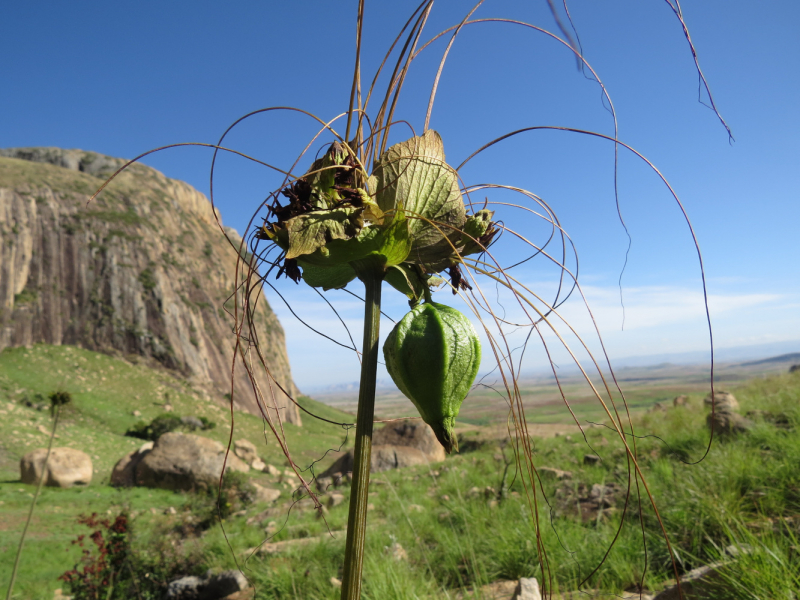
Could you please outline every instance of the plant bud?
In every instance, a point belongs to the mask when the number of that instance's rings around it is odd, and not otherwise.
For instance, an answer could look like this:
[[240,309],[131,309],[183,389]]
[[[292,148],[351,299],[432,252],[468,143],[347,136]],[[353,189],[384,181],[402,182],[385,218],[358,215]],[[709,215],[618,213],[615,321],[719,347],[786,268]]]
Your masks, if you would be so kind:
[[453,432],[454,423],[462,403],[473,383],[480,365],[481,355],[480,341],[469,319],[454,308],[433,302],[425,302],[412,309],[394,328],[385,341],[383,349],[387,370],[397,386],[415,405],[424,421],[429,424],[447,452],[458,449],[457,440]]

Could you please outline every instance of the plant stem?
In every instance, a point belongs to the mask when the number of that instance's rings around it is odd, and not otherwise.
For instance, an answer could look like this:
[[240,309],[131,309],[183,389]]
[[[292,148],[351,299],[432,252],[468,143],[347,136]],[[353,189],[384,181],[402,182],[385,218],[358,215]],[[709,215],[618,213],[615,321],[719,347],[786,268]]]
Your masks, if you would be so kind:
[[371,271],[361,276],[365,286],[365,307],[363,349],[353,468],[341,600],[360,600],[361,582],[365,540],[371,456],[378,349],[382,275],[376,272]]
[[42,470],[37,487],[36,491],[31,503],[28,516],[22,534],[19,544],[6,596],[6,600],[11,600],[16,577],[26,536],[39,495],[43,485],[49,459],[58,422],[61,405],[56,404],[54,407],[54,419],[45,461],[42,465]]

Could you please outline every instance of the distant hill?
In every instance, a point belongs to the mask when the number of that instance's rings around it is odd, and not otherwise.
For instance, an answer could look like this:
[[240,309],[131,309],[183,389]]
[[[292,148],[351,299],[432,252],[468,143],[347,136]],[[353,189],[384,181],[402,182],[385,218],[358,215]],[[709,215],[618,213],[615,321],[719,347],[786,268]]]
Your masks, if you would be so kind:
[[[209,200],[188,184],[170,179],[149,167],[137,163],[119,175],[93,203],[88,198],[125,161],[91,152],[53,148],[15,148],[0,151],[0,349],[37,343],[77,345],[92,350],[141,356],[179,372],[220,402],[229,391],[234,342],[232,319],[222,306],[234,291],[234,265],[238,255],[221,231]],[[256,314],[260,347],[271,375],[290,393],[295,395],[282,327],[263,297]],[[239,407],[259,415],[260,410],[243,365],[237,365],[233,396]],[[275,397],[285,419],[298,425],[301,421],[297,407],[276,389]],[[271,405],[270,378],[258,369],[255,384]],[[228,228],[227,232],[239,242],[236,232]]]
[[777,363],[781,363],[800,362],[800,353],[790,353],[755,361],[742,363],[742,366],[756,366]]

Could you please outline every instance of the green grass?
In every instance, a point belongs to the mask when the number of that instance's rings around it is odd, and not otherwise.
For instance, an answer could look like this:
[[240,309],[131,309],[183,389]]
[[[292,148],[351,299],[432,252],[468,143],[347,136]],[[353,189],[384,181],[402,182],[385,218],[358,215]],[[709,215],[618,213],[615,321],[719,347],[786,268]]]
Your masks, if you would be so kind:
[[[209,512],[208,498],[159,490],[114,490],[105,484],[114,461],[142,442],[121,435],[139,419],[129,414],[136,408],[147,421],[161,413],[167,397],[176,414],[197,414],[217,422],[217,428],[201,433],[227,444],[229,432],[226,412],[165,371],[74,348],[38,346],[0,353],[0,410],[6,411],[0,420],[0,564],[10,565],[33,488],[18,483],[18,456],[47,442],[37,426],[50,424],[48,414],[20,406],[19,400],[65,387],[75,398],[57,443],[83,449],[93,455],[98,473],[90,488],[72,490],[45,489],[34,520],[15,597],[51,599],[57,575],[73,565],[78,553],[69,541],[85,530],[73,520],[81,512],[117,513],[123,507],[136,511],[134,547],[143,554],[170,551],[194,569],[235,568],[237,559],[258,587],[257,598],[336,599],[339,593],[330,580],[341,576],[348,502],[329,509],[323,520],[305,501],[289,509],[282,505],[254,519],[267,506],[255,506],[196,537],[183,535],[178,527],[186,516]],[[373,600],[455,598],[458,589],[473,588],[501,579],[535,576],[561,591],[574,589],[589,576],[585,587],[617,592],[634,587],[643,577],[647,589],[658,589],[672,578],[672,563],[655,514],[642,491],[642,531],[635,489],[625,517],[621,506],[605,516],[582,524],[559,499],[566,488],[614,482],[627,487],[627,462],[619,441],[608,428],[587,427],[585,442],[580,435],[533,440],[533,464],[572,471],[571,483],[544,478],[531,505],[519,474],[510,473],[508,495],[500,502],[482,492],[486,488],[500,489],[504,464],[496,441],[447,458],[444,463],[373,475],[363,598]],[[709,439],[701,393],[690,396],[689,406],[637,416],[637,455],[674,548],[680,573],[723,558],[728,561],[716,598],[783,598],[799,591],[800,555],[797,551],[800,525],[800,373],[754,380],[734,390],[744,412],[757,410],[752,431],[734,438],[716,440],[701,463]],[[346,432],[339,426],[322,423],[304,414],[304,427],[284,426],[289,444],[301,465],[307,465],[344,441]],[[264,441],[263,425],[258,417],[236,413],[234,439],[245,437],[258,444],[265,459],[283,469],[284,459],[274,440]],[[321,540],[277,554],[248,556],[247,550],[269,542],[317,536]],[[300,404],[325,419],[350,421],[353,417],[304,397]],[[537,529],[547,551],[548,570],[543,578],[537,550]],[[255,481],[284,490],[282,503],[289,499],[285,484],[261,474]],[[387,550],[397,542],[407,551],[407,560],[395,561]],[[733,561],[724,551],[731,545],[750,549]],[[596,452],[603,460],[596,466],[583,465],[583,455]],[[330,455],[314,466],[318,473],[332,461]],[[622,530],[608,557],[604,557],[620,526]],[[171,505],[178,515],[162,514]]]
[[[69,346],[37,346],[8,349],[0,354],[0,562],[3,581],[13,560],[22,526],[35,486],[19,483],[19,459],[27,452],[47,445],[51,420],[49,412],[25,406],[24,401],[47,404],[47,395],[60,388],[70,392],[74,400],[63,411],[54,445],[80,449],[91,456],[95,473],[89,488],[68,490],[45,488],[38,503],[16,586],[15,598],[52,598],[53,590],[61,586],[55,577],[73,566],[77,553],[70,541],[86,530],[74,521],[79,514],[117,512],[124,506],[144,513],[134,524],[144,534],[153,523],[167,518],[160,515],[169,506],[179,508],[192,500],[190,496],[157,490],[116,490],[107,484],[114,464],[124,455],[142,445],[143,441],[123,434],[141,420],[149,421],[164,412],[163,404],[170,403],[174,414],[203,416],[217,424],[214,429],[198,433],[227,445],[230,435],[230,411],[206,397],[169,371],[128,362],[124,359]],[[324,424],[304,414],[304,426],[282,425],[295,461],[303,468],[324,455],[326,448],[338,448],[347,436],[339,426]],[[247,438],[258,446],[264,460],[284,470],[287,459],[258,416],[236,412],[233,439]],[[353,417],[303,397],[299,401],[306,408],[334,421],[350,421]],[[263,473],[251,478],[262,485],[280,488],[275,479]],[[321,469],[334,459],[324,458]]]

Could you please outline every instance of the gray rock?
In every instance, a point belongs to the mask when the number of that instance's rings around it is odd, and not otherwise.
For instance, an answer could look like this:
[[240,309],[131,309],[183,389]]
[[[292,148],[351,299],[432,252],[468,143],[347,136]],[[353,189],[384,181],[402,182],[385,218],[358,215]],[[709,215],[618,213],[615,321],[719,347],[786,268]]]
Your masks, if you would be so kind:
[[[714,401],[716,404],[716,411],[722,411],[733,412],[739,410],[739,403],[733,394],[723,390],[715,389],[714,392]],[[712,396],[710,394],[704,398],[704,404],[711,407],[712,401]]]
[[230,595],[248,588],[247,578],[238,570],[229,570],[215,574],[209,570],[203,577],[191,576],[183,577],[170,583],[167,592],[167,599],[172,600],[220,600]]
[[278,499],[281,495],[281,491],[276,489],[266,488],[255,483],[252,483],[252,485],[256,491],[256,501],[261,502],[268,503],[273,502]]
[[[13,148],[0,150],[0,209],[3,237],[0,247],[0,296],[3,300],[0,316],[0,349],[37,343],[80,346],[98,351],[147,357],[190,379],[192,386],[221,401],[233,386],[235,407],[261,415],[247,371],[239,365],[231,377],[235,336],[231,327],[231,317],[219,313],[220,301],[233,290],[236,253],[219,230],[218,217],[207,198],[188,184],[170,179],[144,164],[135,164],[120,174],[92,204],[88,197],[125,161],[91,152],[53,148]],[[283,329],[264,297],[255,299],[262,355],[269,369],[253,369],[257,386],[270,406],[274,400],[284,420],[300,425],[298,409],[269,377],[274,377],[289,394],[296,395],[287,358]]]
[[52,449],[46,466],[47,448],[40,448],[24,455],[20,461],[21,482],[29,484],[37,484],[44,470],[44,485],[54,487],[68,488],[77,485],[88,485],[91,481],[93,473],[93,467],[91,459],[87,453],[70,448],[61,447]]
[[333,477],[318,477],[316,480],[316,487],[319,492],[326,492],[328,489],[333,487]]
[[337,506],[341,504],[345,501],[345,496],[341,493],[337,491],[333,491],[326,495],[327,498],[326,501],[327,506],[330,508]]
[[232,453],[226,455],[226,448],[218,442],[197,435],[171,432],[161,436],[155,443],[153,448],[138,464],[135,469],[135,484],[140,486],[176,490],[185,490],[204,489],[217,484],[225,461],[227,470],[247,472],[250,468]]
[[513,595],[512,600],[541,600],[541,595],[537,578],[521,578],[518,583]]
[[720,435],[731,435],[745,433],[752,428],[753,422],[737,413],[721,410],[717,410],[707,416],[707,425],[709,429],[713,428],[715,434]]
[[202,587],[204,582],[203,578],[196,576],[186,576],[173,581],[168,585],[167,598],[171,599],[190,600],[196,600],[198,597],[198,592]]
[[430,462],[440,462],[445,460],[446,452],[436,438],[430,426],[420,421],[400,421],[387,424],[373,434],[373,445],[385,445],[414,448],[424,453]]
[[198,417],[189,415],[181,417],[181,422],[184,426],[193,431],[196,430],[202,430],[204,427],[204,423]]
[[279,469],[274,466],[270,464],[267,464],[263,470],[266,473],[272,476],[279,476],[281,473]]
[[596,455],[588,454],[584,456],[583,463],[586,465],[596,465],[600,463],[601,462],[601,458]]
[[725,563],[715,563],[692,570],[681,577],[680,593],[677,584],[671,586],[656,594],[653,600],[705,600],[712,597],[713,589],[715,585],[719,585],[721,577],[719,572]]
[[538,467],[537,471],[541,477],[551,477],[559,480],[572,479],[573,474],[571,472],[549,467]]
[[144,443],[138,450],[129,453],[118,461],[113,468],[110,479],[110,485],[117,487],[133,487],[136,483],[135,472],[138,465],[145,456],[153,449],[154,441]]
[[253,463],[258,458],[257,449],[253,443],[246,439],[241,439],[234,442],[234,451],[236,455],[249,465]]
[[673,405],[674,407],[685,406],[688,404],[688,396],[684,395],[679,395],[673,399]]
[[[418,465],[425,465],[445,460],[446,453],[430,427],[422,422],[401,421],[396,423],[390,423],[374,433],[371,461],[371,472],[378,472]],[[335,474],[353,472],[353,451],[352,449],[334,462],[320,477],[334,477],[334,485],[337,485]]]
[[617,511],[617,506],[623,503],[625,491],[619,484],[612,482],[601,484],[594,484],[590,487],[582,483],[576,485],[569,481],[565,481],[555,492],[554,496],[556,513],[560,515],[568,515],[578,517],[583,523],[594,522],[599,518],[604,518]]
[[593,484],[588,498],[598,506],[598,507],[607,508],[614,506],[619,489],[617,485],[613,483],[608,484]]

